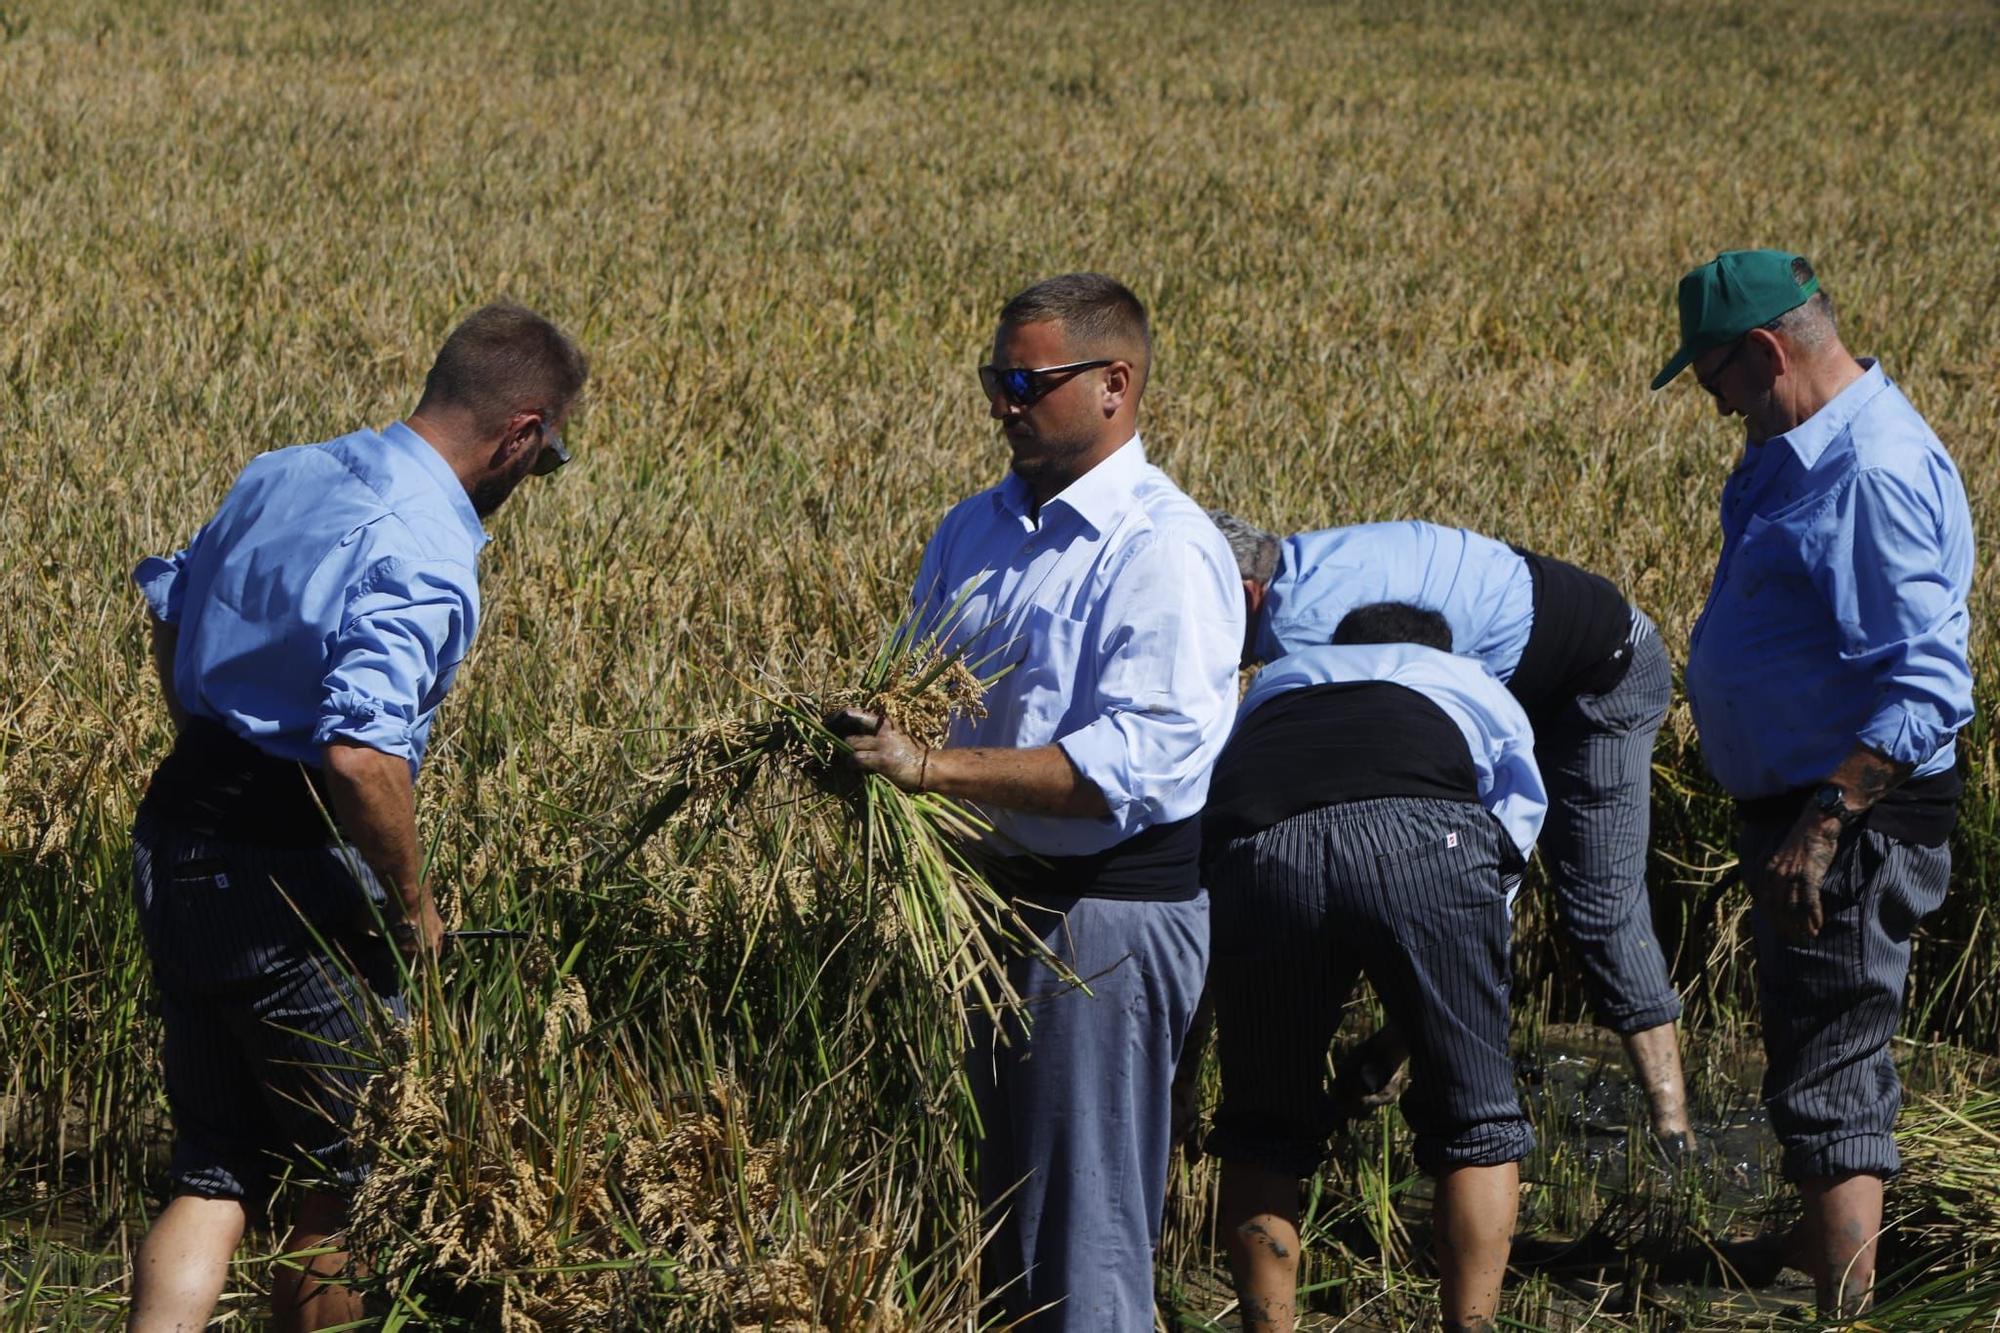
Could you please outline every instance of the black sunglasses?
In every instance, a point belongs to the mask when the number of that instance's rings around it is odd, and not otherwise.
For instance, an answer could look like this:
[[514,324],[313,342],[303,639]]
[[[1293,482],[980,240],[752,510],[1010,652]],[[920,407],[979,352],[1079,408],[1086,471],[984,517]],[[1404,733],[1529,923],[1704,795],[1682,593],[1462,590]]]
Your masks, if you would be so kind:
[[551,430],[545,420],[540,425],[542,437],[541,448],[535,463],[530,470],[530,475],[545,476],[556,471],[570,461],[571,455],[564,446],[558,432]]
[[1114,364],[1112,359],[1098,359],[1040,368],[1015,368],[1001,369],[989,364],[980,366],[978,371],[982,387],[988,398],[1004,398],[1009,404],[1023,408],[1031,406],[1077,373]]
[[1696,377],[1700,387],[1712,397],[1719,400],[1722,395],[1717,383],[1722,374],[1741,352],[1748,335],[1735,341],[1728,354],[1704,377],[1698,371]]

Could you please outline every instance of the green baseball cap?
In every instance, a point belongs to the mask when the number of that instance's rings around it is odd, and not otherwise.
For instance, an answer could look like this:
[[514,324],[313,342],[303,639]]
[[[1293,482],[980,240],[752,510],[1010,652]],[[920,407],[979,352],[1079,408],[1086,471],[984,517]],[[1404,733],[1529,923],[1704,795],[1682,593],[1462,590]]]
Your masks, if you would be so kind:
[[1796,255],[1776,249],[1722,251],[1715,259],[1688,272],[1679,282],[1678,293],[1681,345],[1652,382],[1651,389],[1658,390],[1679,375],[1700,353],[1732,342],[1754,329],[1803,304],[1819,287],[1817,275],[1800,285],[1791,274]]

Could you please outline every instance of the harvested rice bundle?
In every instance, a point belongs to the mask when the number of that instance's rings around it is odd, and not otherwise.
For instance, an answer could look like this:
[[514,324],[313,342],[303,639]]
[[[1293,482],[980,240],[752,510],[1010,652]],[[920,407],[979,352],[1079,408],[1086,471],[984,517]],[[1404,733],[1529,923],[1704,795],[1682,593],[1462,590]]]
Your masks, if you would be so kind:
[[846,745],[826,721],[845,708],[894,717],[911,736],[932,748],[943,744],[954,717],[983,715],[983,684],[959,656],[939,654],[933,641],[913,639],[907,627],[890,636],[856,685],[814,693],[766,693],[757,716],[713,721],[691,734],[661,775],[666,787],[635,822],[621,849],[595,876],[599,882],[665,828],[677,830],[686,863],[707,854],[716,833],[762,780],[789,780],[825,798],[812,807],[829,843],[851,854],[866,898],[890,904],[897,928],[888,934],[913,952],[920,970],[952,998],[963,997],[989,1013],[1021,1002],[1005,971],[1009,951],[1026,950],[1074,981],[1064,964],[1047,953],[962,850],[987,825],[969,806],[933,793],[908,793],[876,775],[861,775],[838,764]]

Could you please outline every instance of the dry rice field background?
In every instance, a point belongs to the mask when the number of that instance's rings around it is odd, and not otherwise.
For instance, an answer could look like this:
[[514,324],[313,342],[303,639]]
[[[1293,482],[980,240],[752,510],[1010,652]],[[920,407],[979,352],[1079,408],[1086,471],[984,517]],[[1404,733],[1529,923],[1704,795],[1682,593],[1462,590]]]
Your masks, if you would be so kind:
[[[1999,519],[2000,11],[1989,3],[1385,3],[1211,6],[334,3],[0,0],[0,1329],[115,1327],[127,1253],[161,1201],[163,1101],[143,957],[127,899],[125,825],[169,731],[145,664],[133,561],[183,543],[253,453],[400,417],[450,324],[480,301],[511,294],[568,326],[596,366],[565,473],[525,489],[492,526],[480,639],[443,714],[419,792],[434,874],[462,922],[532,931],[534,942],[467,953],[431,980],[364,1121],[384,1165],[360,1221],[385,1328],[973,1329],[970,1214],[944,979],[966,960],[926,950],[925,913],[961,890],[930,856],[949,811],[818,795],[810,755],[733,787],[687,757],[736,753],[782,703],[868,689],[930,527],[1005,465],[973,379],[1000,302],[1035,277],[1088,266],[1120,275],[1152,306],[1158,354],[1144,416],[1149,452],[1194,496],[1281,530],[1412,515],[1468,525],[1602,570],[1653,614],[1678,661],[1705,590],[1736,433],[1685,383],[1655,396],[1644,386],[1673,343],[1672,283],[1719,248],[1777,244],[1814,257],[1856,352],[1879,356],[1956,454],[1982,535]],[[1720,1147],[1695,1178],[1658,1180],[1596,1122],[1631,1113],[1566,1035],[1582,998],[1530,892],[1519,926],[1519,1044],[1542,1137],[1522,1220],[1536,1234],[1617,1242],[1608,1259],[1518,1272],[1508,1313],[1523,1329],[1800,1327],[1799,1292],[1676,1275],[1668,1256],[1785,1216],[1758,1127],[1740,889],[1722,891],[1727,820],[1678,705],[1657,753],[1655,907],[1688,997],[1693,1089]],[[1982,1268],[2000,1249],[1996,954],[1995,542],[1985,541],[1974,608],[1980,718],[1962,743],[1974,772],[1948,905],[1921,936],[1907,1030],[1910,1171],[1891,1199],[1901,1232],[1880,1328],[1990,1328],[2000,1291]],[[1325,1177],[1308,1245],[1323,1327],[1416,1328],[1424,1311],[1423,1208],[1398,1118],[1360,1127]],[[1160,1280],[1165,1327],[1231,1328],[1200,1163],[1178,1167]],[[249,1238],[224,1318],[255,1328],[274,1236]]]

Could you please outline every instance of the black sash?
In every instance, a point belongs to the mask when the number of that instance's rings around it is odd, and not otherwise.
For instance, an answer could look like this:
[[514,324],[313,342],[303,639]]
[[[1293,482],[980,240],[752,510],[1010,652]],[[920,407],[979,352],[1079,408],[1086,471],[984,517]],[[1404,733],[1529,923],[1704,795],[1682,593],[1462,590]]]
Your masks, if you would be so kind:
[[303,847],[322,846],[339,838],[329,821],[331,809],[324,775],[318,768],[269,755],[213,720],[192,717],[179,733],[174,749],[156,769],[142,803],[142,810],[207,838],[262,846]]
[[1198,815],[1178,821],[1152,826],[1101,852],[1074,856],[978,856],[979,864],[1002,894],[1034,901],[1085,897],[1156,901],[1187,901],[1200,892],[1201,819]]
[[1549,712],[1577,696],[1605,694],[1621,681],[1631,661],[1632,609],[1615,585],[1600,575],[1516,546],[1514,550],[1528,566],[1533,584],[1534,616],[1530,636],[1507,686],[1531,717]]

